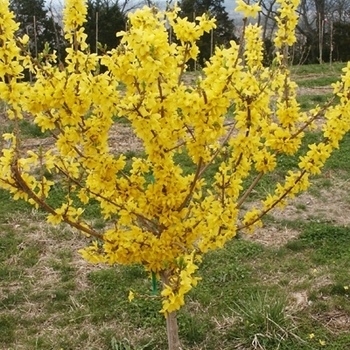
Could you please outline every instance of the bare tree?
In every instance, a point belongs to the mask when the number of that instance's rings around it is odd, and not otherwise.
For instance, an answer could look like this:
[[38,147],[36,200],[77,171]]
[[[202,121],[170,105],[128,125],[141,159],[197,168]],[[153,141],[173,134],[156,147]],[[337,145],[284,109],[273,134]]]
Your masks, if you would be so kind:
[[62,11],[58,11],[57,4],[54,4],[53,0],[51,0],[48,7],[48,10],[51,16],[52,23],[54,31],[56,44],[56,48],[58,53],[58,57],[60,58],[62,54],[62,47],[64,46],[62,41],[64,36],[62,30]]

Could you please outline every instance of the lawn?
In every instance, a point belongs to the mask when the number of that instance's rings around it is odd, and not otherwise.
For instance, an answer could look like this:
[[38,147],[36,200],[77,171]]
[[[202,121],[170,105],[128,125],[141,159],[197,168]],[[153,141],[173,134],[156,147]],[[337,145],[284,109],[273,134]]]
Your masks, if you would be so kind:
[[[277,211],[264,218],[264,227],[252,235],[239,235],[221,250],[211,252],[204,257],[198,275],[203,279],[187,296],[186,304],[178,314],[180,336],[186,350],[280,349],[291,350],[316,349],[341,350],[350,348],[350,180],[350,134],[347,134],[340,147],[327,162],[323,174],[314,177],[312,187],[305,193],[293,200],[284,212]],[[0,190],[0,349],[107,350],[162,350],[167,348],[166,332],[164,318],[159,312],[160,300],[152,295],[152,282],[141,266],[96,266],[83,261],[77,251],[86,245],[87,240],[78,233],[65,226],[52,227],[45,223],[42,213],[21,202],[14,202],[5,191]],[[293,76],[299,85],[300,105],[305,110],[329,99],[331,91],[326,85],[333,83],[344,65],[300,66],[293,68]],[[277,172],[260,183],[249,200],[251,205],[273,187],[289,168],[298,165],[298,155],[279,158]],[[85,214],[95,227],[102,227],[106,224],[100,217],[97,206],[91,205]],[[21,126],[30,141],[45,142],[34,126],[23,122]],[[192,164],[185,153],[176,158],[186,171],[191,171]],[[131,288],[145,296],[128,302],[128,293]],[[320,133],[306,134],[306,143],[320,138]],[[126,153],[130,159],[139,150]],[[60,189],[56,187],[56,198],[60,197]]]

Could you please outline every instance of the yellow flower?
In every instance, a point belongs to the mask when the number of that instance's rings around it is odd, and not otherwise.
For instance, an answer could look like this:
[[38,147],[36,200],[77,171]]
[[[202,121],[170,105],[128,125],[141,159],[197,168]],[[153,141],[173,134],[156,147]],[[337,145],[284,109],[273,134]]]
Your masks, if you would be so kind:
[[326,342],[323,340],[319,340],[319,344],[322,346],[325,346]]
[[314,333],[310,333],[312,334],[309,334],[309,338],[312,339],[315,337]]
[[29,37],[26,33],[23,37],[19,38],[20,43],[23,45],[27,45],[27,44],[29,41]]
[[249,17],[256,18],[256,17],[258,13],[261,9],[259,5],[256,3],[252,5],[243,1],[244,0],[237,0],[236,3],[237,5],[235,9],[236,12],[243,12],[245,18]]
[[133,300],[135,296],[134,297],[134,292],[130,290],[129,293],[128,298],[129,302],[133,302],[131,301]]

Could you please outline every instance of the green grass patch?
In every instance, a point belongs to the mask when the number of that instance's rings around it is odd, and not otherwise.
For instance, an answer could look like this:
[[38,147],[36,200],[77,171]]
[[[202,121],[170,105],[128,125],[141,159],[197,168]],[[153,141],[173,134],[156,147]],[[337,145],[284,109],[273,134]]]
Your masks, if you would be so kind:
[[[346,343],[347,339],[343,334],[336,336],[322,324],[314,324],[314,315],[333,312],[340,304],[347,313],[348,296],[346,286],[350,285],[350,266],[349,251],[346,246],[350,235],[349,228],[321,224],[309,223],[299,227],[302,232],[300,237],[279,248],[272,248],[241,238],[237,238],[225,245],[223,249],[211,252],[204,256],[199,273],[203,280],[189,293],[185,307],[177,314],[182,342],[186,349],[204,348],[209,349],[230,349],[239,345],[248,348],[255,340],[265,349],[309,349],[313,344],[308,334],[313,333],[322,340],[336,345]],[[160,286],[159,282],[157,297],[152,294],[152,283],[141,265],[105,267],[86,274],[83,290],[75,281],[81,269],[76,268],[72,252],[66,248],[55,250],[55,254],[45,264],[55,276],[55,283],[44,285],[39,289],[31,281],[33,277],[26,272],[40,265],[40,261],[35,265],[24,263],[23,250],[17,251],[18,242],[27,249],[35,251],[35,259],[44,254],[43,250],[36,250],[36,244],[29,245],[23,234],[19,234],[17,242],[9,233],[5,240],[7,249],[12,257],[18,255],[17,266],[22,268],[20,284],[16,290],[2,289],[7,296],[0,302],[0,318],[7,332],[0,333],[0,339],[9,349],[17,339],[16,333],[22,334],[20,342],[28,348],[46,349],[54,340],[60,347],[73,348],[92,348],[95,341],[99,344],[95,349],[112,349],[117,346],[129,349],[165,349],[166,345],[164,317],[158,312],[162,304],[159,298]],[[294,308],[290,308],[291,291],[308,290],[312,302],[302,317],[293,317]],[[41,311],[31,322],[25,316],[19,323],[17,317],[31,305],[37,305]],[[57,338],[45,331],[33,338],[44,322],[49,322],[54,329]],[[130,288],[139,295],[130,303],[127,299]],[[324,283],[313,283],[322,277],[323,270],[328,276]],[[87,336],[86,323],[91,334]],[[113,329],[105,328],[113,323]],[[328,296],[324,300],[320,296]]]
[[327,160],[325,166],[325,170],[335,170],[338,174],[348,178],[348,176],[350,173],[350,132],[348,132],[339,143],[339,149],[334,150],[331,157]]
[[[259,343],[262,348],[270,349],[283,347],[284,343],[286,342],[286,338],[290,337],[293,333],[288,330],[292,330],[292,322],[286,316],[284,310],[287,305],[286,300],[266,293],[257,292],[250,295],[249,300],[240,301],[235,303],[232,308],[233,314],[239,320],[235,326],[228,330],[226,337],[229,341],[239,342],[247,347],[251,346],[251,341]],[[288,340],[289,347],[293,344],[293,339]],[[295,345],[298,345],[298,341],[295,338]]]
[[335,83],[340,80],[340,78],[335,76],[321,76],[323,77],[318,77],[313,79],[307,78],[301,80],[297,80],[296,83],[297,83],[299,87],[309,87],[307,88],[323,87],[327,86],[331,87],[331,84]]
[[316,106],[325,104],[334,96],[330,93],[326,94],[313,94],[309,95],[309,94],[302,95],[297,97],[297,101],[299,104],[302,111],[308,111],[315,108]]
[[[51,135],[48,131],[47,131],[43,133],[40,127],[34,123],[28,120],[24,119],[21,119],[18,124],[20,133],[24,139],[31,138],[45,138]],[[12,133],[15,127],[15,125],[11,120],[8,124],[3,132]]]
[[9,192],[4,190],[0,188],[0,219],[2,223],[8,221],[11,215],[8,214],[12,214],[16,212],[20,212],[24,215],[28,215],[31,209],[31,205],[22,200],[13,200],[11,194],[10,196]]
[[10,314],[0,314],[0,343],[5,344],[9,344],[13,343],[16,339],[17,320],[16,317],[15,317]]
[[312,224],[304,230],[304,231],[299,237],[299,239],[306,247],[313,248],[314,252],[310,255],[315,262],[319,264],[326,264],[330,261],[337,263],[340,263],[344,260],[350,260],[350,246],[348,243],[350,240],[350,227],[340,227],[324,224]]
[[[105,269],[91,273],[89,279],[95,291],[92,297],[89,292],[80,296],[87,304],[93,315],[93,322],[102,322],[109,319],[120,318],[127,319],[134,324],[140,327],[146,327],[154,325],[161,325],[164,317],[159,314],[160,302],[158,298],[152,297],[151,283],[147,275],[142,267],[137,265],[131,266],[123,266],[116,268]],[[148,297],[135,300],[133,303],[129,303],[127,299],[128,294],[131,288]]]
[[346,63],[340,63],[336,62],[338,63],[333,63],[332,65],[326,64],[298,65],[292,66],[291,69],[292,75],[294,79],[305,76],[306,74],[317,75],[329,75],[331,74],[335,76],[339,76],[342,72],[342,69],[346,67]]

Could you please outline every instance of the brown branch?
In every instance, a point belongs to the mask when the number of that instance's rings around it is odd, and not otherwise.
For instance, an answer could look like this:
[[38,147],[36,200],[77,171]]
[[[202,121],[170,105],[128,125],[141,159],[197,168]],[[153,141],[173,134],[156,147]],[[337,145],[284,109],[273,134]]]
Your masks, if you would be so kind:
[[170,152],[179,148],[183,146],[184,145],[186,145],[186,141],[183,141],[181,142],[177,145],[169,149],[167,148],[163,150],[166,152]]
[[194,134],[192,129],[191,131],[191,128],[186,124],[184,125],[187,130],[191,135],[193,140],[196,141],[195,135]]
[[[237,230],[238,231],[246,228],[252,225],[258,221],[269,212],[288,195],[293,188],[294,186],[291,186],[291,187],[287,189],[285,193],[276,201],[271,206],[271,207],[261,212],[261,214],[253,221],[247,225],[243,225],[238,227]],[[298,179],[297,178],[293,185],[296,185],[302,178],[306,173],[306,170],[303,170],[301,174]]]
[[190,45],[187,41],[185,48],[183,59],[183,62],[180,67],[180,71],[178,79],[178,85],[180,85],[182,80],[182,76],[184,72],[186,63],[186,59],[188,54],[190,50],[189,47]]
[[45,199],[44,188],[45,188],[44,183],[44,167],[43,154],[42,147],[40,144],[39,148],[39,152],[40,168],[41,185],[41,189],[42,193],[41,196],[41,200],[43,200]]
[[243,21],[243,25],[242,29],[241,34],[239,45],[237,58],[234,64],[234,67],[236,67],[240,58],[243,60],[244,56],[243,57],[244,46],[244,42],[245,34],[247,23],[247,18],[244,18]]
[[[22,177],[18,167],[17,161],[15,161],[11,168],[14,178],[20,189],[28,195],[32,199],[42,208],[46,211],[53,215],[57,215],[56,211],[43,200],[36,195],[34,191],[31,190],[25,181]],[[98,233],[94,230],[92,228],[83,226],[81,223],[70,220],[67,216],[63,216],[63,221],[73,227],[85,233],[94,237],[105,241],[104,236]]]
[[302,132],[314,121],[321,116],[324,111],[328,109],[328,107],[332,104],[336,97],[337,96],[333,96],[328,102],[328,103],[324,105],[320,111],[315,115],[308,121],[296,132],[290,137],[291,139],[296,137],[297,136]]
[[252,183],[244,194],[238,202],[236,206],[238,208],[245,202],[246,198],[250,195],[252,191],[255,187],[262,177],[264,173],[262,172],[260,172],[256,177]]
[[225,144],[231,136],[237,123],[236,121],[231,127],[225,138],[222,142],[220,147],[218,149],[214,154],[210,160],[202,169],[201,174],[200,172],[200,176],[201,178],[203,174],[207,169],[214,161],[223,148]]
[[222,182],[221,189],[221,203],[224,208],[225,191],[226,187],[225,182],[225,178],[223,172],[221,172],[221,178]]
[[195,186],[198,180],[200,179],[201,169],[203,161],[202,157],[200,157],[197,167],[196,172],[189,191],[186,197],[182,203],[177,210],[177,211],[181,211],[186,205],[188,201],[191,197],[195,188]]

